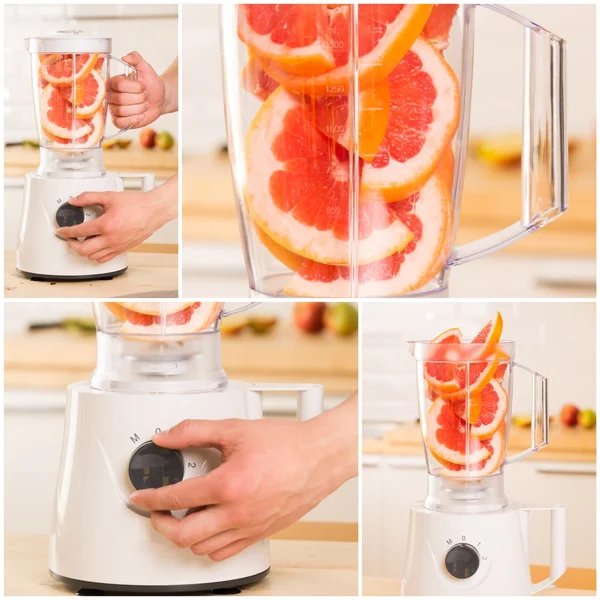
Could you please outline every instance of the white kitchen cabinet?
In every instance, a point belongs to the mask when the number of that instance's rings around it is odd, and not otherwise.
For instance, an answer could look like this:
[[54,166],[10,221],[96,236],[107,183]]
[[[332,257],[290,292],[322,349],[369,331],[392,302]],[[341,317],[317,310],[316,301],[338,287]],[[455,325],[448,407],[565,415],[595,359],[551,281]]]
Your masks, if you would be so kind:
[[[426,469],[424,458],[369,454],[363,456],[362,517],[363,521],[362,534],[363,572],[365,576],[401,578],[406,552],[410,505],[423,499],[426,493]],[[596,568],[596,520],[595,465],[591,463],[580,463],[523,461],[509,466],[505,472],[505,491],[510,499],[530,506],[556,504],[565,504],[567,511],[567,563],[569,567]],[[549,516],[545,513],[532,513],[530,517],[530,559],[532,564],[548,564],[550,539]]]

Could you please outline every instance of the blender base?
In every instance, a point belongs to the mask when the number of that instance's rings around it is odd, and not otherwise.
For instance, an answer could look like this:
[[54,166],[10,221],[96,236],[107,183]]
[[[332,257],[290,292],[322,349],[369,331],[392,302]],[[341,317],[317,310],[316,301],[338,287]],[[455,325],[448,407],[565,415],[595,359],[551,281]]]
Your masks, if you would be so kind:
[[53,579],[72,587],[79,588],[78,594],[82,595],[101,595],[96,592],[115,592],[123,594],[140,594],[144,595],[153,594],[160,594],[158,595],[198,592],[208,592],[220,590],[225,590],[255,583],[263,579],[270,572],[270,568],[255,575],[233,580],[218,582],[197,584],[179,585],[149,586],[140,586],[102,583],[82,581],[62,576],[57,574],[50,570],[49,572]]
[[71,282],[84,281],[109,280],[119,276],[126,272],[128,267],[112,272],[78,276],[75,275],[71,276],[57,276],[45,274],[40,274],[32,273],[17,269],[16,270],[23,275],[33,281],[58,282]]

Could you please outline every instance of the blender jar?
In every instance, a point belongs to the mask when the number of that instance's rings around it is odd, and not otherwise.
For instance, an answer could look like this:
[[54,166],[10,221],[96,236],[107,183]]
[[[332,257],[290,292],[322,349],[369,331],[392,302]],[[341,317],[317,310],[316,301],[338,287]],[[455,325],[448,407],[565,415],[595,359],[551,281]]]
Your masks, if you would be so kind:
[[[250,289],[256,294],[316,297],[373,297],[444,293],[448,284],[449,268],[499,249],[538,229],[566,210],[566,153],[564,126],[564,41],[511,11],[495,6],[405,4],[266,4],[226,5],[222,6],[221,33],[229,151]],[[490,9],[516,22],[525,35],[522,215],[514,225],[463,247],[454,247],[468,140],[474,48],[474,12]]]
[[[502,478],[503,466],[537,451],[548,443],[547,379],[539,374],[515,362],[515,342],[503,341],[496,344],[476,344],[465,340],[448,343],[409,342],[408,346],[416,361],[419,416],[430,483],[425,507],[440,510],[463,510],[467,506],[489,509],[491,503],[502,506],[505,501]],[[523,369],[532,375],[531,416],[532,437],[530,447],[510,457],[507,451],[510,428],[514,373],[516,368]]]
[[220,337],[219,330],[222,318],[247,307],[227,312],[223,310],[223,302],[97,302],[94,306],[97,334],[97,361],[90,382],[92,388],[105,391],[149,393],[183,393],[224,389],[227,385],[227,377],[221,365]]

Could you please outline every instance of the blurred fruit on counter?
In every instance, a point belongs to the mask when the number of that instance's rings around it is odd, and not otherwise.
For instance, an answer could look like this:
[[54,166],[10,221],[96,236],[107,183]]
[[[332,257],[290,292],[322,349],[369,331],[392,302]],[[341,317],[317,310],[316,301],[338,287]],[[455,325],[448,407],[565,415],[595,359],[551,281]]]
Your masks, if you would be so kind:
[[326,328],[341,336],[347,336],[351,335],[357,331],[359,318],[358,311],[355,306],[349,303],[341,302],[343,303],[328,304],[324,314],[324,323]]
[[251,329],[253,333],[261,335],[267,333],[276,325],[278,321],[277,317],[264,316],[255,316],[249,317],[247,325]]
[[168,150],[172,148],[174,144],[174,139],[172,135],[167,131],[163,131],[158,134],[155,139],[156,146],[163,150]]
[[564,425],[568,427],[573,427],[577,425],[579,414],[579,408],[574,405],[566,404],[561,408],[560,415],[560,422]]
[[157,132],[150,128],[145,128],[140,132],[139,139],[139,143],[142,148],[150,149],[154,147],[156,143]]
[[527,414],[528,415],[513,415],[512,420],[513,424],[519,427],[530,427],[532,422],[531,415]]
[[127,149],[131,145],[132,141],[131,139],[121,138],[112,138],[103,142],[102,147],[105,150],[111,150],[116,148],[123,149]]
[[580,412],[578,420],[579,425],[587,429],[591,429],[595,428],[596,424],[596,412],[591,409],[585,409]]
[[68,332],[88,335],[95,334],[96,330],[95,322],[93,318],[72,317],[67,317],[59,321],[45,322],[34,322],[29,325],[29,331],[31,332],[52,329],[61,329]]
[[224,318],[221,324],[220,332],[225,336],[233,336],[238,335],[246,330],[255,335],[264,335],[273,329],[279,321],[277,317],[265,315],[250,316],[242,315],[232,315],[234,316]]
[[294,304],[293,315],[293,320],[296,328],[305,333],[313,334],[321,332],[324,328],[324,315],[326,307],[326,303],[322,302],[302,302]]

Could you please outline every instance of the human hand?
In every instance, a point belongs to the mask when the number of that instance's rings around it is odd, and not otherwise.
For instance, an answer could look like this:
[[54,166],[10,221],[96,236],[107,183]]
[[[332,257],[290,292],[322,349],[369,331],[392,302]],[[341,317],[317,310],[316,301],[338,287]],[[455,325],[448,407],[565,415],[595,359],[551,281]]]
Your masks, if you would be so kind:
[[162,79],[151,66],[141,56],[138,52],[133,52],[123,57],[124,61],[137,69],[137,78],[131,79],[125,75],[118,75],[110,78],[108,94],[108,104],[114,125],[120,129],[124,129],[128,127],[137,128],[146,126],[153,122],[162,114],[170,111],[166,110],[167,96],[165,84]]
[[[160,446],[175,449],[194,447],[216,447],[221,451],[223,459],[221,466],[206,475],[161,488],[138,491],[131,496],[131,503],[151,511],[152,524],[156,530],[179,547],[190,548],[195,555],[207,555],[214,561],[224,560],[295,522],[346,481],[357,475],[357,403],[354,397],[341,412],[343,405],[308,421],[300,423],[282,420],[241,420],[233,419],[217,421],[188,420],[154,436],[153,441]],[[189,514],[180,520],[165,511],[197,508],[207,507]]]
[[[82,256],[102,264],[142,242],[167,222],[177,216],[177,182],[175,176],[164,184],[148,192],[131,191],[115,192],[86,192],[68,201],[74,206],[101,206],[105,212],[96,219],[78,225],[57,229],[57,235],[66,239],[70,248]],[[82,242],[76,238],[87,238]]]

